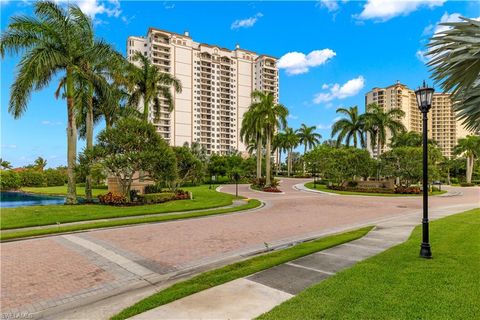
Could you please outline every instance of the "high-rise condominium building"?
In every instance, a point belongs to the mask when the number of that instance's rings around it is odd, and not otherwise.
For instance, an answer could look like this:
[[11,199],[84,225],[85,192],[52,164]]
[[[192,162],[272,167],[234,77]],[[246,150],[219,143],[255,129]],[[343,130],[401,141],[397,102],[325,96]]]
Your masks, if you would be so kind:
[[251,94],[254,90],[272,93],[278,103],[279,90],[278,85],[278,70],[276,66],[276,58],[242,49],[237,45],[235,49],[231,50],[217,46],[193,41],[188,32],[182,34],[149,28],[146,37],[129,36],[127,43],[127,57],[131,61],[135,52],[139,52],[147,57],[164,72],[169,73],[181,81],[182,93],[172,92],[175,104],[174,111],[169,114],[165,99],[161,98],[162,107],[158,110],[150,110],[149,120],[156,126],[158,133],[172,145],[180,146],[186,143],[197,142],[206,147],[208,153],[224,154],[234,150],[245,152],[246,148],[240,138],[240,131],[243,115],[252,103]]
[[[428,137],[436,141],[441,149],[444,156],[451,158],[453,154],[453,149],[456,145],[458,140],[474,133],[465,129],[461,122],[456,119],[452,106],[451,98],[449,93],[434,93],[432,101],[432,106],[428,115]],[[399,108],[405,112],[405,116],[401,120],[407,130],[422,133],[422,115],[418,108],[414,90],[409,89],[406,85],[397,82],[396,84],[383,88],[374,88],[365,95],[365,105],[376,103],[385,110],[395,108]],[[367,148],[375,158],[378,152],[376,147],[373,151],[371,145],[371,137],[367,133]],[[389,146],[384,146],[380,151],[381,155]],[[391,137],[388,131],[388,142]]]

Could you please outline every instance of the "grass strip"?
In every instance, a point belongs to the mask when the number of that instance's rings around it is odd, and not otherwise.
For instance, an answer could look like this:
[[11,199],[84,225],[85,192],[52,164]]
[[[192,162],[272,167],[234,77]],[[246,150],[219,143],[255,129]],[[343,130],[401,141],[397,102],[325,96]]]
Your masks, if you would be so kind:
[[[313,182],[310,182],[305,184],[305,185],[308,189],[317,190],[325,192],[338,194],[345,195],[351,195],[374,196],[396,197],[415,196],[420,196],[423,194],[398,194],[392,193],[394,194],[384,193],[374,193],[362,192],[344,191],[328,189],[326,185],[324,185],[316,184],[316,185],[315,189]],[[440,190],[442,191],[437,191],[429,192],[429,195],[439,195],[443,194],[447,192],[446,190]]]
[[261,205],[261,201],[254,199],[249,199],[247,203],[240,206],[229,208],[208,210],[206,211],[159,215],[157,216],[142,217],[127,219],[86,223],[75,225],[54,227],[41,229],[18,231],[5,233],[1,233],[0,240],[9,240],[28,237],[63,233],[101,228],[121,226],[155,222],[159,222],[183,219],[230,213],[255,208]]
[[[6,208],[1,210],[0,215],[0,229],[3,230],[38,226],[55,225],[64,223],[93,220],[143,215],[150,214],[157,214],[186,211],[209,209],[231,205],[236,196],[216,191],[204,185],[195,187],[186,187],[185,190],[191,191],[193,195],[193,199],[189,200],[177,200],[159,204],[125,207],[119,207],[94,204],[64,205],[29,206],[14,208]],[[46,193],[46,189],[53,193],[56,192],[66,191],[66,187],[44,187],[40,188],[28,188],[28,192],[39,193]]]
[[415,228],[409,240],[380,254],[363,261],[310,288],[258,318],[262,320],[316,319],[480,319],[480,282],[479,278],[480,260],[480,209],[475,209],[434,221],[430,225],[433,259],[423,259],[419,257],[421,234],[421,226]]
[[126,319],[154,308],[196,293],[225,283],[275,266],[301,257],[310,254],[360,238],[370,231],[373,227],[366,227],[360,229],[340,234],[333,235],[316,240],[299,244],[289,248],[269,253],[207,272],[201,274],[190,279],[177,283],[153,295],[148,297],[125,309],[110,319],[115,320]]

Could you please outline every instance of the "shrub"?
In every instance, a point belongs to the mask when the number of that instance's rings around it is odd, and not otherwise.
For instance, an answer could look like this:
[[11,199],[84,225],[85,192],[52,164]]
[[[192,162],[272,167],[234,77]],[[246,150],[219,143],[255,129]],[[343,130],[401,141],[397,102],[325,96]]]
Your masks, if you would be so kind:
[[0,190],[14,190],[20,188],[21,184],[21,181],[19,176],[17,172],[13,171],[7,171],[1,170],[0,173]]
[[414,186],[406,187],[399,186],[395,188],[395,193],[398,194],[420,194],[422,191],[420,187],[412,187]]
[[455,177],[452,177],[450,180],[451,183],[454,184],[458,184],[459,183],[459,179]]
[[280,183],[279,180],[273,179],[271,182],[271,187],[276,187],[274,188],[278,187]]
[[101,204],[114,205],[123,205],[127,203],[125,196],[121,194],[115,194],[111,192],[106,193],[108,194],[98,196],[99,201]]
[[270,187],[263,188],[264,193],[265,192],[269,192],[278,193],[282,192],[282,191],[275,187],[272,186]]
[[144,193],[147,194],[161,193],[162,191],[162,186],[158,184],[153,184],[155,185],[147,185],[144,190]]
[[21,171],[19,175],[20,175],[21,186],[30,187],[39,187],[46,186],[46,181],[44,173],[39,171],[33,170],[24,170],[26,171]]
[[473,183],[468,183],[464,182],[466,183],[460,183],[460,186],[463,187],[468,187],[475,186],[475,184]]
[[384,193],[393,194],[395,190],[384,188],[362,188],[356,187],[340,186],[330,185],[326,187],[331,190],[342,191],[358,192],[371,193]]
[[260,188],[258,189],[263,189],[265,186],[266,182],[266,178],[262,177],[263,178],[258,178],[252,179],[251,183],[253,187]]
[[166,192],[164,193],[155,193],[140,195],[137,196],[139,202],[143,203],[144,204],[150,204],[161,203],[169,201],[174,199],[175,197],[175,193]]
[[347,184],[348,187],[354,188],[358,186],[358,182],[356,181],[348,181]]
[[45,181],[46,185],[49,186],[63,186],[67,177],[61,171],[53,169],[48,169],[44,171]]

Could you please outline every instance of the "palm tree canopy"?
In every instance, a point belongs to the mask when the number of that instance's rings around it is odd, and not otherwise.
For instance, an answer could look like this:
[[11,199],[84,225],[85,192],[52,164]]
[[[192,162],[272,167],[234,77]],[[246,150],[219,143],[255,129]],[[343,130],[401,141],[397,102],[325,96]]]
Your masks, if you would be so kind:
[[[161,72],[159,68],[152,63],[149,58],[138,52],[133,57],[133,62],[138,62],[140,66],[132,64],[129,65],[126,80],[130,94],[129,105],[137,108],[142,98],[144,103],[147,108],[144,109],[144,113],[148,112],[148,106],[149,104],[153,103],[154,110],[157,111],[160,109],[160,95],[166,100],[170,113],[174,107],[174,101],[171,89],[172,86],[177,93],[182,93],[182,86],[180,80],[167,73]],[[145,114],[143,115],[146,117],[149,115]]]
[[338,108],[336,111],[337,113],[345,115],[345,117],[340,119],[333,124],[332,129],[331,136],[333,137],[337,134],[337,146],[341,144],[345,140],[347,146],[349,146],[352,139],[353,139],[355,148],[357,145],[357,138],[360,137],[360,145],[364,147],[364,134],[365,122],[364,120],[365,116],[359,114],[357,106],[347,108]]
[[265,93],[257,90],[252,93],[252,98],[255,102],[252,104],[252,108],[256,110],[256,115],[258,118],[259,124],[262,128],[264,132],[265,136],[272,137],[277,129],[285,128],[287,123],[286,119],[288,115],[288,109],[284,105],[275,103],[275,99],[273,93]]
[[293,149],[297,147],[299,143],[299,138],[295,131],[291,128],[287,127],[284,131],[285,139],[285,143],[286,149]]
[[454,154],[458,155],[462,155],[463,154],[467,157],[480,157],[480,136],[473,136],[473,135],[458,140],[458,144],[454,147]]
[[316,128],[316,126],[312,126],[308,127],[306,124],[302,124],[300,128],[296,131],[299,138],[299,143],[302,144],[306,146],[306,148],[311,148],[315,147],[315,145],[319,144],[322,137],[319,133],[315,132]]
[[439,81],[443,89],[447,92],[452,92],[452,101],[456,101],[454,108],[457,112],[458,119],[462,119],[468,129],[476,130],[480,130],[480,40],[480,21],[461,17],[459,22],[450,22],[440,24],[447,28],[432,37],[429,47],[430,49],[428,54],[432,59],[428,64],[433,72],[433,76],[436,81]]
[[405,116],[405,112],[398,108],[394,108],[386,110],[374,103],[367,106],[367,111],[364,117],[365,126],[365,130],[369,132],[373,136],[372,143],[378,139],[378,143],[382,146],[387,143],[387,131],[394,137],[398,134],[406,131],[405,127],[400,120]]

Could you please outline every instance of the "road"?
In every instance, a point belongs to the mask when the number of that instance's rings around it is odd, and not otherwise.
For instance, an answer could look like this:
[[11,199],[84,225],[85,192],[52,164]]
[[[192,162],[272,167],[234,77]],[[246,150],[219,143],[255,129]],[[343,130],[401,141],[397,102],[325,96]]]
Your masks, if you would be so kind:
[[[109,229],[6,243],[1,244],[1,302],[2,312],[25,312],[35,314],[45,314],[74,307],[122,292],[161,281],[171,275],[197,267],[239,258],[243,255],[282,243],[348,229],[361,225],[374,224],[378,220],[416,213],[421,223],[421,197],[336,196],[296,190],[294,185],[308,181],[299,179],[284,179],[281,184],[282,194],[269,194],[252,191],[245,185],[239,186],[240,195],[263,200],[265,207],[251,211],[193,219]],[[447,188],[457,196],[436,196],[430,198],[430,209],[450,208],[456,212],[480,206],[480,187],[470,188]],[[235,186],[228,185],[221,188],[223,192],[235,193]]]

